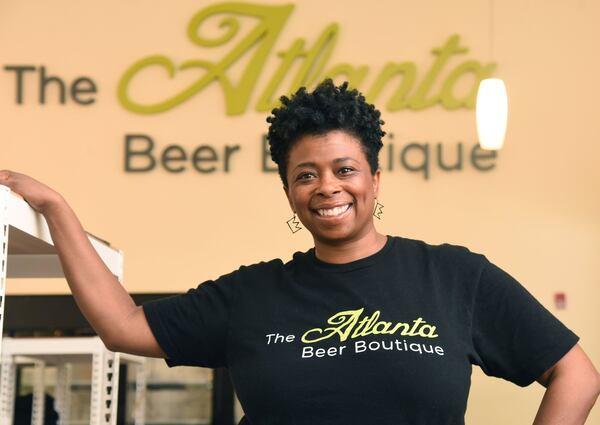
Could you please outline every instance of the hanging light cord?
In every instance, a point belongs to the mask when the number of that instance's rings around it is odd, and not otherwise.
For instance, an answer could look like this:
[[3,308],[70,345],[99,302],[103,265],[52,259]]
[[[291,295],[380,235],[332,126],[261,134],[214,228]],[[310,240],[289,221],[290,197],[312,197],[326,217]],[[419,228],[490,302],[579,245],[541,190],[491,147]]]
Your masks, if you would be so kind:
[[490,0],[489,17],[489,47],[491,60],[494,61],[494,56],[495,58],[494,51],[494,0]]

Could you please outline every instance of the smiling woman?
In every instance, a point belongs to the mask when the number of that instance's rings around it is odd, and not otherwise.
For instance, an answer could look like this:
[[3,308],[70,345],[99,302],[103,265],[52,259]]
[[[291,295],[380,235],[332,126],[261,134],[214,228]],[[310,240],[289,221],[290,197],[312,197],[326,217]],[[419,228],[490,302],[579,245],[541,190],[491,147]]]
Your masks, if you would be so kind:
[[377,252],[385,245],[386,237],[375,230],[372,214],[379,189],[380,172],[377,155],[383,145],[380,139],[386,134],[381,128],[380,112],[355,90],[349,90],[347,82],[338,88],[328,79],[312,92],[308,94],[305,89],[300,89],[291,100],[282,96],[282,107],[273,110],[273,115],[266,120],[271,124],[268,136],[273,161],[277,163],[284,190],[293,211],[312,235],[315,243],[315,255],[321,260],[332,263],[346,263]]
[[46,217],[67,279],[80,308],[106,344],[114,350],[165,358],[169,366],[186,365],[228,369],[244,412],[241,424],[353,425],[364,424],[392,425],[463,424],[473,365],[479,366],[485,373],[525,387],[536,380],[547,387],[535,424],[583,424],[600,390],[599,375],[577,342],[580,338],[556,318],[516,280],[485,257],[462,246],[449,244],[433,245],[420,240],[378,233],[373,222],[373,207],[381,185],[378,156],[384,134],[379,112],[346,84],[336,86],[328,79],[310,93],[303,88],[282,102],[269,118],[268,140],[290,207],[313,237],[315,246],[285,262],[278,258],[244,266],[177,296],[151,301],[139,308],[97,257],[72,210],[57,192],[22,174],[0,171],[0,182],[18,192]]
[[[372,174],[359,140],[346,132],[335,130],[322,135],[307,135],[295,143],[289,154],[287,179],[288,185],[284,189],[292,209],[313,236],[315,243],[315,253],[321,260],[333,263],[345,263],[371,254],[382,248],[386,240],[385,236],[376,232],[373,222],[372,213],[379,188],[380,169]],[[348,248],[344,256],[340,256],[336,248],[341,243],[345,243]]]
[[[503,378],[521,386],[529,385],[576,348],[579,337],[554,317],[524,287],[481,255],[456,245],[430,245],[422,241],[382,235],[374,228],[373,212],[380,185],[379,153],[384,134],[380,112],[357,91],[326,79],[312,93],[301,87],[292,97],[281,97],[281,106],[271,112],[267,137],[273,161],[277,164],[284,191],[293,212],[312,235],[315,247],[284,263],[279,259],[248,266],[206,283],[180,297],[146,304],[144,310],[150,327],[168,358],[168,363],[228,367],[245,414],[242,424],[401,424],[463,423],[473,364],[480,366],[486,374]],[[344,326],[337,312],[360,311],[366,314],[352,322],[363,338],[352,349],[320,335]],[[379,313],[386,317],[386,323],[409,324],[415,317],[429,332],[402,332],[403,339],[380,330]],[[406,348],[427,345],[432,353],[434,341],[436,356],[421,356],[419,350]],[[597,392],[594,367],[588,363],[591,393]],[[271,342],[272,334],[287,335],[285,340]],[[332,326],[324,329],[314,327],[326,320]]]

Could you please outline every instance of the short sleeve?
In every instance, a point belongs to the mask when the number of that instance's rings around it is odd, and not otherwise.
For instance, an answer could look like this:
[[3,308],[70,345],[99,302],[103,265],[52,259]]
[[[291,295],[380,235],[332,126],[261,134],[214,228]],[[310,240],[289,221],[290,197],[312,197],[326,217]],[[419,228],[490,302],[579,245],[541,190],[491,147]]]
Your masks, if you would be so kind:
[[472,323],[472,340],[476,355],[475,361],[487,375],[503,378],[523,387],[530,385],[543,373],[559,361],[578,341],[579,337],[569,329],[539,302],[514,278],[482,256],[483,263],[474,299]]
[[215,280],[206,281],[194,289],[190,289],[187,293],[144,303],[143,308],[148,323],[156,339],[167,356],[166,362],[170,366],[181,365],[207,367],[211,368],[226,367],[227,361],[227,343],[231,311],[238,271],[234,271]]

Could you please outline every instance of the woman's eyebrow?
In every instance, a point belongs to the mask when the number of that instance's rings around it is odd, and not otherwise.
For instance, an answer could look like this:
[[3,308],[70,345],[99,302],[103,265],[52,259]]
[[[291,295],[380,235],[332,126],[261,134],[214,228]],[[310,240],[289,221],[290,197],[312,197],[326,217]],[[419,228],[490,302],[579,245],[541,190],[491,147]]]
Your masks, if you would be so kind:
[[358,163],[359,161],[351,157],[340,157],[342,158],[337,158],[333,160],[333,163],[337,163],[342,162],[348,160],[350,160]]
[[[294,167],[294,170],[301,167],[313,167],[313,168],[317,165],[313,162],[303,162]],[[350,160],[358,163],[359,162],[355,159],[350,157],[340,157],[342,158],[337,158],[332,161],[334,164],[348,160]]]

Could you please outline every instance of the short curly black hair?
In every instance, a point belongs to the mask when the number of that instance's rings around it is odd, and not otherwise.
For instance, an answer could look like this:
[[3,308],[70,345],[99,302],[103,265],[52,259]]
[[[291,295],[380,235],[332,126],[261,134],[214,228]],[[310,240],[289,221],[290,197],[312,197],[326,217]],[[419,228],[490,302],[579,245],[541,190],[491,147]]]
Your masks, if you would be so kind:
[[357,138],[361,144],[373,175],[379,167],[378,154],[383,144],[381,140],[386,133],[382,130],[381,125],[385,123],[380,119],[381,113],[374,106],[366,101],[363,95],[356,90],[348,88],[348,82],[344,82],[340,86],[336,86],[331,79],[326,79],[311,92],[307,92],[306,87],[301,87],[289,99],[286,95],[280,98],[281,106],[272,110],[272,115],[265,120],[270,124],[267,136],[272,160],[278,165],[279,176],[287,189],[287,165],[291,148],[296,141],[307,135],[322,135],[334,130],[342,130]]

